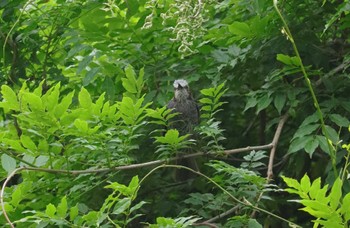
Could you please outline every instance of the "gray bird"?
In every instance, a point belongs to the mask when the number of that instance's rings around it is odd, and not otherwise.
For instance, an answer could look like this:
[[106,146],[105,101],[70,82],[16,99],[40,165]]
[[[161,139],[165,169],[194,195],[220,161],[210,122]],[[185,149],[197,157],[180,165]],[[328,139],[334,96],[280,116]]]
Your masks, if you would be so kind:
[[174,96],[172,100],[168,103],[167,108],[170,109],[174,109],[175,112],[180,113],[174,117],[172,123],[171,121],[170,127],[178,130],[181,135],[189,134],[193,133],[193,129],[199,122],[199,109],[197,104],[193,98],[189,88],[188,82],[183,79],[179,79],[174,81],[173,85],[174,87]]
[[[173,85],[174,87],[174,96],[167,106],[168,109],[173,109],[173,111],[179,113],[172,120],[169,127],[178,130],[181,135],[189,134],[193,134],[193,130],[195,126],[199,124],[199,108],[197,104],[193,98],[189,88],[188,82],[183,79],[179,79],[174,81]],[[185,166],[198,171],[198,167],[195,158],[184,159],[180,158],[181,154],[185,154],[191,153],[191,149],[186,149],[186,151],[182,151],[176,155],[179,157],[177,164]],[[185,181],[191,178],[195,177],[194,174],[188,171],[182,169],[176,171],[175,175],[175,179],[181,181]]]

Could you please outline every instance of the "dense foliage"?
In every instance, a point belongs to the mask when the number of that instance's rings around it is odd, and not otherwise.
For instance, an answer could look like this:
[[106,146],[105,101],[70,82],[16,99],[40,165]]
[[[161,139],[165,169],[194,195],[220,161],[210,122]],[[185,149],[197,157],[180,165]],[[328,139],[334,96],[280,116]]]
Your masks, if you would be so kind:
[[[350,145],[349,123],[350,104],[348,93],[350,89],[348,70],[350,63],[349,40],[350,2],[333,0],[315,1],[227,0],[221,1],[181,0],[102,1],[34,0],[2,0],[0,4],[0,85],[0,145],[3,209],[0,224],[7,224],[6,215],[18,227],[141,227],[187,227],[193,225],[227,227],[285,227],[299,225],[304,226],[347,227],[349,223],[350,189],[348,179]],[[201,122],[192,135],[181,135],[176,129],[168,129],[169,123],[176,114],[167,109],[166,105],[173,95],[172,81],[180,78],[186,79],[201,108]],[[189,169],[175,162],[179,150],[195,154],[200,172],[193,171],[197,177],[183,181],[175,179],[177,169]],[[254,150],[247,147],[262,146]],[[236,152],[234,148],[245,148]]]

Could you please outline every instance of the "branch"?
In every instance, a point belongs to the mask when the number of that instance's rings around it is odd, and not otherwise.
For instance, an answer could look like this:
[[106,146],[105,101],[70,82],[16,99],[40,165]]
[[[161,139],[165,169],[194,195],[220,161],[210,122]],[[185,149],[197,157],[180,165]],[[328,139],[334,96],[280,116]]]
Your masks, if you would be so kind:
[[318,80],[316,81],[315,85],[317,86],[321,85],[322,81],[327,78],[331,76],[332,76],[340,71],[344,70],[350,66],[350,61],[345,61],[330,71]]
[[272,146],[270,154],[268,167],[267,174],[267,180],[268,182],[272,179],[273,175],[273,163],[275,155],[276,149],[278,142],[280,136],[284,125],[287,120],[289,116],[287,112],[286,114],[284,114],[280,120],[278,125],[273,139],[271,145],[272,143]]
[[223,213],[216,216],[210,219],[203,222],[204,223],[210,223],[215,222],[215,221],[224,217],[236,211],[239,207],[239,205],[236,205],[236,206]]
[[[272,180],[273,174],[273,168],[274,164],[273,164],[277,146],[283,127],[289,116],[288,113],[285,113],[281,118],[279,122],[273,139],[271,144],[272,146],[270,154],[268,167],[267,172],[267,178],[266,182],[268,183]],[[256,202],[255,204],[256,206],[261,199],[263,195],[263,192],[261,192],[258,197]],[[254,209],[251,215],[251,218],[254,218],[257,211],[255,210]]]

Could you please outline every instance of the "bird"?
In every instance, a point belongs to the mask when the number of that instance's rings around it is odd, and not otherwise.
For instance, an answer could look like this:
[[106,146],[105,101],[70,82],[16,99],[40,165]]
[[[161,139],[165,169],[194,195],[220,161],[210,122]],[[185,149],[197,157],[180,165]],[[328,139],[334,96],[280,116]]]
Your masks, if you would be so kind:
[[199,120],[200,116],[198,104],[196,102],[193,98],[192,94],[190,91],[189,86],[187,81],[183,79],[179,79],[174,81],[173,85],[174,89],[174,97],[170,101],[167,106],[168,109],[172,109],[179,114],[174,118],[170,124],[170,128],[173,128],[179,131],[180,135],[191,134],[195,126],[199,124]]
[[[173,85],[174,89],[174,96],[169,102],[167,106],[168,109],[172,109],[172,113],[173,112],[179,113],[175,117],[174,116],[169,124],[169,128],[178,130],[180,136],[183,135],[190,134],[193,140],[194,127],[199,124],[200,120],[200,114],[198,105],[194,99],[190,90],[189,85],[187,81],[183,79],[179,79],[174,81]],[[196,171],[199,171],[197,163],[195,158],[189,158],[187,159],[181,158],[181,155],[191,153],[191,148],[185,150],[177,152],[177,164],[185,166],[190,168]],[[191,172],[182,169],[175,172],[175,180],[182,181],[186,181],[195,177],[192,172]]]

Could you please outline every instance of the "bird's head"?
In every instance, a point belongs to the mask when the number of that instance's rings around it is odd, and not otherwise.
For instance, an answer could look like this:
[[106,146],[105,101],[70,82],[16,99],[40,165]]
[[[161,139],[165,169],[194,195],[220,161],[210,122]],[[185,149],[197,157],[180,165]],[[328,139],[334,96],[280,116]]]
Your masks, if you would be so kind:
[[174,95],[176,100],[181,101],[189,99],[191,96],[189,88],[188,83],[186,80],[182,79],[177,79],[179,80],[175,80],[173,84],[175,92]]

